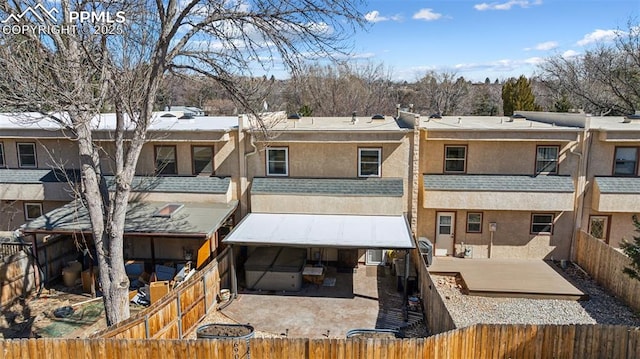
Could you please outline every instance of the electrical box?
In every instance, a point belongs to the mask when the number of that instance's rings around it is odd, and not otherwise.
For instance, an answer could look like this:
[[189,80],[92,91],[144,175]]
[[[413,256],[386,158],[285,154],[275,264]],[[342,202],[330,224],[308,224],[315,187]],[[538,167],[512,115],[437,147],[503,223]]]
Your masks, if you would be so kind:
[[496,222],[493,222],[489,223],[489,231],[491,232],[495,232],[497,229],[497,224]]

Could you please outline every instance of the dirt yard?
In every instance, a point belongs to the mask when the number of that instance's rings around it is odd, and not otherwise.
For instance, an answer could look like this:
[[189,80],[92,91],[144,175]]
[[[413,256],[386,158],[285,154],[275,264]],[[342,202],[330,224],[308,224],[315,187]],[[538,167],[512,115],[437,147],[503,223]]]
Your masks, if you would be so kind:
[[[85,338],[97,331],[106,327],[106,322],[104,318],[104,308],[101,298],[93,298],[87,293],[82,293],[81,286],[69,288],[62,285],[54,285],[47,289],[43,289],[39,296],[35,296],[17,301],[10,306],[2,308],[0,315],[0,335],[6,339],[29,338]],[[143,308],[132,304],[131,309],[133,313]],[[63,317],[56,317],[56,311],[59,316],[66,315]]]

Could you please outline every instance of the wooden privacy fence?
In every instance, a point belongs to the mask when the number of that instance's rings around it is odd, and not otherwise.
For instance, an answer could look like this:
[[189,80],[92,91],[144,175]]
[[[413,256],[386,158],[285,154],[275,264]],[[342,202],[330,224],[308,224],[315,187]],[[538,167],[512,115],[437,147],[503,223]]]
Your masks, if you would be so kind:
[[33,256],[30,256],[31,246],[26,246],[22,244],[0,243],[0,306],[4,306],[9,304],[19,298],[25,298],[38,287],[38,277],[35,270]]
[[217,305],[217,296],[220,292],[221,286],[228,285],[230,266],[229,249],[225,249],[219,256],[188,280],[178,286],[159,301],[128,319],[93,335],[94,338],[137,339],[181,339],[190,334],[196,326],[211,310],[215,310]]
[[456,328],[455,324],[448,310],[429,273],[425,262],[418,250],[412,250],[412,259],[417,270],[420,289],[422,297],[423,312],[425,315],[429,330],[434,334],[445,332]]
[[62,270],[69,262],[78,259],[79,251],[74,237],[70,235],[54,235],[47,240],[37,244],[36,248],[38,260],[44,275],[43,281],[48,284],[62,275]]
[[640,312],[640,281],[632,279],[623,273],[623,268],[631,264],[630,259],[623,253],[622,253],[598,239],[593,237],[582,230],[577,238],[575,256],[575,262],[594,278],[597,282],[623,301],[637,312]]
[[82,359],[103,358],[158,358],[221,359],[250,358],[254,359],[279,358],[314,359],[365,359],[370,358],[395,359],[450,358],[588,358],[621,358],[634,359],[640,357],[640,328],[596,325],[559,326],[511,325],[475,325],[420,339],[309,339],[269,338],[245,340],[130,340],[104,339],[33,339],[0,341],[0,357],[29,359],[41,358]]

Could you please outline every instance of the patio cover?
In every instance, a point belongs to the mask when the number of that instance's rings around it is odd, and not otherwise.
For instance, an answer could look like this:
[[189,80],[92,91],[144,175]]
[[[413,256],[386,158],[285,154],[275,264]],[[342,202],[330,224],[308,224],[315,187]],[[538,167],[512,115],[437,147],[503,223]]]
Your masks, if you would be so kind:
[[403,215],[393,216],[330,215],[310,214],[286,214],[252,213],[247,215],[223,241],[223,243],[230,244],[260,246],[317,247],[383,249],[408,249],[415,248],[407,221]]
[[[205,238],[213,234],[236,209],[238,202],[233,201],[229,203],[179,203],[185,206],[170,217],[158,217],[153,215],[158,209],[167,204],[166,202],[129,202],[125,222],[125,235],[183,237]],[[87,209],[81,201],[75,201],[53,210],[26,224],[21,229],[24,234],[40,233],[90,233],[91,225]]]

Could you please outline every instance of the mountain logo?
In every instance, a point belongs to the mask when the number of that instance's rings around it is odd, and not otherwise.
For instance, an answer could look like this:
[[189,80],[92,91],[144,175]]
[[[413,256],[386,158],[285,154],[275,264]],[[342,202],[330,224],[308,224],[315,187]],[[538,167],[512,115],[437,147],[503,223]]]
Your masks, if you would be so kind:
[[33,7],[29,6],[23,12],[19,14],[10,14],[7,18],[1,22],[5,24],[11,20],[17,23],[26,16],[31,16],[37,19],[42,23],[43,23],[47,20],[57,23],[57,20],[54,15],[58,13],[58,9],[54,8],[47,10],[42,4],[38,4]]

